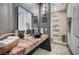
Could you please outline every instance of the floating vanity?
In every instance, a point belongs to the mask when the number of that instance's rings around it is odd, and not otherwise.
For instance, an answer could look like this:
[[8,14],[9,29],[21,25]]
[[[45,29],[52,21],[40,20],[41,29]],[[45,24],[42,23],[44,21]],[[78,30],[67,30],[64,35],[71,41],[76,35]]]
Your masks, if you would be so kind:
[[41,48],[45,49],[49,51],[51,51],[50,41],[49,36],[45,34],[41,35],[41,37],[39,38],[34,38],[33,36],[29,36],[25,35],[26,37],[22,39],[18,38],[20,37],[14,36],[12,36],[16,33],[10,33],[2,35],[0,37],[0,54],[2,54],[7,55],[5,54],[10,55],[30,55],[31,54],[39,48]]
[[[7,54],[12,55],[27,55],[25,54],[29,55],[27,54],[32,54],[33,52],[39,48],[43,48],[48,50],[51,51],[50,46],[50,42],[48,45],[47,41],[48,43],[48,35],[44,34],[39,38],[35,38],[31,36],[29,36],[25,39],[19,39],[19,42],[16,47],[15,47]],[[43,44],[44,44],[44,45],[43,46]]]

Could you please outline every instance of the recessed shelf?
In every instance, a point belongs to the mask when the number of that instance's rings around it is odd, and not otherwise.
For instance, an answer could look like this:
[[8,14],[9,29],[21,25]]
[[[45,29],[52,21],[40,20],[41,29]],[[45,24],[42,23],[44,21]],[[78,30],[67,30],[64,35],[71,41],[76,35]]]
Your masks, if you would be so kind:
[[54,36],[58,36],[60,35],[54,34],[52,35]]
[[53,25],[53,28],[59,27],[59,25]]
[[53,22],[55,22],[60,21],[58,19],[54,19]]
[[59,29],[54,29],[56,30],[52,30],[58,32],[59,32]]

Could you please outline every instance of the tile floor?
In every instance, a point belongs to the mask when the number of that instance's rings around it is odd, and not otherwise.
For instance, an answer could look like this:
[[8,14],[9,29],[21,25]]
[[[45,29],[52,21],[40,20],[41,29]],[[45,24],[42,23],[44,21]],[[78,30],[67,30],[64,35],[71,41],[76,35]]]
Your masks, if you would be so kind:
[[52,51],[50,52],[46,50],[40,48],[36,51],[32,54],[34,55],[70,55],[70,53],[68,49],[65,45],[55,44],[57,43],[52,43],[52,45],[51,43]]

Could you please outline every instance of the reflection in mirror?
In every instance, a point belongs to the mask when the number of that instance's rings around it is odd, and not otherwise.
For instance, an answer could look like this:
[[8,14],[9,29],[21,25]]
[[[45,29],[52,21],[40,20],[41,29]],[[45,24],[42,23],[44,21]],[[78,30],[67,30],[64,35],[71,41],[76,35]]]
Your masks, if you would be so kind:
[[46,3],[45,3],[43,4],[42,5],[42,23],[46,23],[47,21],[46,9]]
[[18,31],[25,31],[29,29],[31,30],[32,28],[32,13],[22,7],[18,7]]

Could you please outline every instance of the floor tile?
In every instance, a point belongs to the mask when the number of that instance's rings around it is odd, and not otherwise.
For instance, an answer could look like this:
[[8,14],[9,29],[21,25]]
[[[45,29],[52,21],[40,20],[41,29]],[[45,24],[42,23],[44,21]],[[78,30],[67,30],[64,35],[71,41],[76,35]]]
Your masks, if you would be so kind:
[[68,49],[68,47],[66,47],[66,46],[53,43],[51,45],[52,49],[51,47],[52,51],[50,52],[48,51],[40,48],[36,51],[32,54],[34,55],[70,55],[70,53]]

